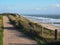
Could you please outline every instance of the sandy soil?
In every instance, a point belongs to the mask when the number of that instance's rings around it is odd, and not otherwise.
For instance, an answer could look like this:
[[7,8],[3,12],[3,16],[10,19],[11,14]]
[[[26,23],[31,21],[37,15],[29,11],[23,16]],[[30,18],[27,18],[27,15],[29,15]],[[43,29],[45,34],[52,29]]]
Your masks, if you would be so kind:
[[5,16],[3,18],[4,30],[4,31],[3,44],[4,45],[38,45],[37,42],[30,38],[24,34],[20,32],[16,31],[18,30],[12,26],[9,22],[8,18]]
[[59,32],[60,31],[60,27],[52,25],[52,24],[40,23],[43,27],[45,27],[54,31],[56,28]]
[[59,32],[60,31],[60,27],[59,26],[55,26],[51,24],[43,23],[32,19],[26,18],[29,19],[31,21],[39,24],[42,25],[42,26],[52,30],[55,31],[56,28]]

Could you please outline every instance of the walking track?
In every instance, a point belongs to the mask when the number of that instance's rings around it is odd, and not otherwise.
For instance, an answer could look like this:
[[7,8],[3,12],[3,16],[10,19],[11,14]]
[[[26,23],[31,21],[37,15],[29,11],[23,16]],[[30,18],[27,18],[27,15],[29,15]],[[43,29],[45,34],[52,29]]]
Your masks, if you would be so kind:
[[17,31],[17,30],[14,26],[10,24],[8,18],[5,16],[3,16],[3,20],[4,28],[4,34],[3,41],[3,45],[38,45],[38,43],[24,34],[21,32]]

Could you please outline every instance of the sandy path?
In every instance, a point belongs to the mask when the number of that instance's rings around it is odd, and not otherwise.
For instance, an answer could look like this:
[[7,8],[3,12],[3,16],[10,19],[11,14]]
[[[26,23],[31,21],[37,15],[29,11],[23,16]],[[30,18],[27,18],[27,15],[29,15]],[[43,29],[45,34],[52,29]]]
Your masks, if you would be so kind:
[[28,37],[24,34],[20,32],[18,32],[10,23],[9,25],[9,21],[7,17],[5,16],[3,17],[4,29],[4,36],[3,41],[3,45],[38,45],[37,42]]

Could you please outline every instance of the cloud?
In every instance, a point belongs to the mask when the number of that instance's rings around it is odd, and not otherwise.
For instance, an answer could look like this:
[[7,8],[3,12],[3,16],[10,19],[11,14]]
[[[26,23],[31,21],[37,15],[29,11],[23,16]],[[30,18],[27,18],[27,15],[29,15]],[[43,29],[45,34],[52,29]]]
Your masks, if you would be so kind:
[[60,7],[60,4],[56,4],[56,7]]
[[35,8],[35,10],[41,10],[41,8]]
[[45,10],[47,10],[47,8],[42,8]]
[[36,8],[34,9],[38,11],[43,10],[47,10],[47,8]]
[[53,4],[50,6],[55,7],[60,7],[60,4]]

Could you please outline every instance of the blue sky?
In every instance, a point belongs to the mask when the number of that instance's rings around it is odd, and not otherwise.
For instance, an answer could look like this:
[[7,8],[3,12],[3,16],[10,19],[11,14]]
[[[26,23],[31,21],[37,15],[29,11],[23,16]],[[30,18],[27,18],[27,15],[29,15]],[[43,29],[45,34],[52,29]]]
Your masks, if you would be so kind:
[[0,0],[0,13],[10,12],[14,13],[27,14],[60,14],[60,0]]

